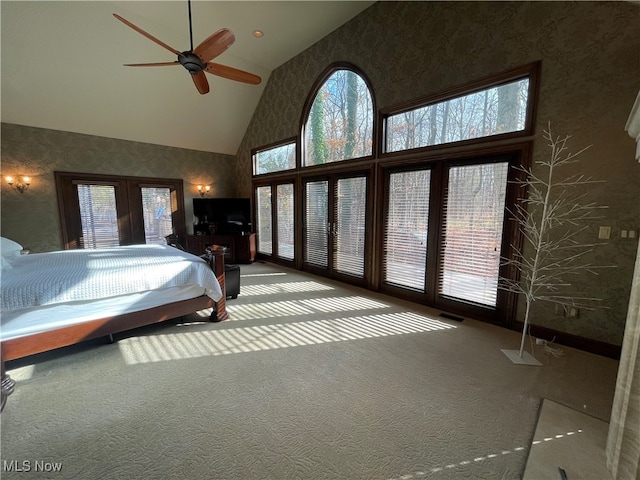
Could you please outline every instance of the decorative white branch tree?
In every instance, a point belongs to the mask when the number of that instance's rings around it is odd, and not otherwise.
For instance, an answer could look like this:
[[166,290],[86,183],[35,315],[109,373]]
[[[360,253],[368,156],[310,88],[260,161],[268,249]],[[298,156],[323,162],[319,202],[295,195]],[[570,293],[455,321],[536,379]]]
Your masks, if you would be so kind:
[[519,351],[502,350],[514,363],[539,364],[532,356],[527,355],[527,360],[523,360],[525,340],[530,326],[531,305],[538,300],[548,301],[568,307],[592,309],[601,299],[586,296],[582,293],[570,290],[572,285],[569,277],[583,275],[587,273],[595,274],[599,267],[586,262],[586,257],[598,243],[584,243],[582,239],[590,221],[599,218],[596,214],[597,210],[604,208],[586,200],[589,184],[600,183],[577,173],[558,179],[559,169],[576,162],[579,155],[590,147],[584,148],[574,153],[569,152],[567,144],[571,136],[553,137],[550,126],[543,132],[551,151],[549,159],[535,162],[538,169],[517,167],[525,176],[517,182],[527,196],[517,203],[514,211],[509,212],[518,224],[523,237],[523,247],[514,246],[514,256],[510,259],[503,259],[503,264],[515,267],[519,278],[500,278],[500,288],[523,296],[525,303],[524,323]]

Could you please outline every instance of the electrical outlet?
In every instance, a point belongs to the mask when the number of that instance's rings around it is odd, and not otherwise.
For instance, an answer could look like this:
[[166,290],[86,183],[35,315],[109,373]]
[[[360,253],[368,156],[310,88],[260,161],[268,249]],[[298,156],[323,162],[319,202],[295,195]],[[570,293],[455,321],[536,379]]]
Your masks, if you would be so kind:
[[570,318],[578,318],[579,314],[579,309],[576,307],[569,307],[568,314],[567,316]]
[[599,239],[609,239],[611,234],[611,227],[609,226],[600,226],[598,236]]

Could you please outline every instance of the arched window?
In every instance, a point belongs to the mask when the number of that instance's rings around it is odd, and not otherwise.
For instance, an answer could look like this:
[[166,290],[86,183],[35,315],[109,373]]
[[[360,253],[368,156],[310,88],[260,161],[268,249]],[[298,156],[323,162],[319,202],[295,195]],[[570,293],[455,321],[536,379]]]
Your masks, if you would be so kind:
[[360,75],[351,69],[341,68],[333,71],[319,88],[309,109],[303,132],[303,166],[318,165],[372,155],[373,135],[373,103],[371,94],[365,81]]

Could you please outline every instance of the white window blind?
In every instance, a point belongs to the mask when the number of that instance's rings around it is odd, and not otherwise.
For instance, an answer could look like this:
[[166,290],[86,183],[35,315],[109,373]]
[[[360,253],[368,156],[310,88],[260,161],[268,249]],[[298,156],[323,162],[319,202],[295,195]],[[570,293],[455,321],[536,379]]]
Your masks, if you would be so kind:
[[440,295],[489,306],[496,306],[501,243],[504,215],[508,168],[508,163],[494,163],[450,168],[448,186],[445,203],[444,247],[442,251],[442,266],[440,274]]
[[141,187],[145,241],[146,244],[166,244],[166,236],[171,235],[174,231],[172,222],[171,201],[171,189],[162,187]]
[[350,178],[339,179],[337,183],[337,196],[335,204],[335,254],[334,265],[336,271],[360,277],[364,276],[366,209],[366,177],[354,177]]
[[425,170],[391,173],[389,177],[388,204],[384,238],[384,282],[390,284],[409,288],[424,292],[425,285],[429,207],[430,183],[430,170]]
[[257,214],[257,226],[256,230],[257,234],[257,251],[264,254],[271,255],[272,253],[272,214],[271,191],[271,186],[262,186],[256,188]]
[[294,260],[294,191],[293,184],[279,184],[276,189],[277,193],[276,197],[277,201],[276,210],[277,208],[277,253],[278,257],[289,260]]
[[115,194],[115,187],[110,185],[77,184],[77,188],[82,228],[81,248],[100,248],[117,246],[120,244]]
[[323,267],[328,267],[328,232],[329,228],[328,207],[328,181],[315,181],[306,184],[305,229],[305,241],[304,262]]

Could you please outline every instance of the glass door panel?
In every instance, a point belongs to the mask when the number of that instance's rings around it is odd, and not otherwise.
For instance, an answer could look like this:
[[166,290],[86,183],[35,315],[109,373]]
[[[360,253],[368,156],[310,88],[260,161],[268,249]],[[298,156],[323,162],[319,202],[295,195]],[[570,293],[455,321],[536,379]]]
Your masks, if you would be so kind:
[[288,184],[280,184],[276,186],[277,239],[276,248],[278,257],[288,260],[294,260],[294,240],[295,236],[294,225],[294,185],[290,183]]
[[334,245],[333,268],[337,272],[360,277],[364,277],[365,247],[366,243],[365,238],[367,195],[366,196],[367,180],[365,176],[338,179],[336,185],[335,212],[333,223]]
[[444,244],[441,254],[441,270],[439,274],[439,295],[491,307],[496,307],[498,282],[507,182],[508,162],[465,166],[451,167],[448,173],[448,187],[445,200],[444,223]]
[[309,182],[305,184],[304,254],[304,262],[311,265],[324,268],[328,267],[329,202],[329,182],[326,180]]
[[384,260],[383,281],[388,284],[413,289],[421,292],[425,292],[430,191],[430,184],[431,172],[426,170],[390,173],[388,183],[388,202],[384,238]]
[[271,186],[262,186],[256,188],[256,216],[257,224],[256,228],[257,236],[257,251],[261,254],[272,255],[272,215],[271,192]]
[[170,188],[162,187],[141,187],[143,218],[145,241],[146,244],[166,244],[166,236],[170,235],[174,232],[174,228],[172,218],[172,193]]
[[114,186],[108,185],[77,184],[77,189],[80,211],[80,217],[82,229],[81,248],[99,248],[120,246],[120,234],[118,226],[118,216],[116,206],[116,194]]

